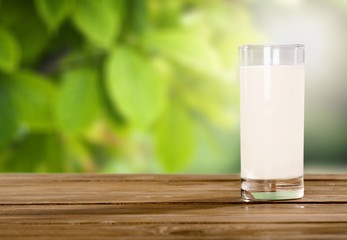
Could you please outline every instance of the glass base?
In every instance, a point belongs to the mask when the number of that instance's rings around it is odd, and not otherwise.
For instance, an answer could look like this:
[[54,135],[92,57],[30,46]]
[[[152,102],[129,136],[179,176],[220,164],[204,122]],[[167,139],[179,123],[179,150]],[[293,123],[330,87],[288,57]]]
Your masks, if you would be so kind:
[[297,177],[299,178],[287,179],[279,179],[259,180],[247,179],[241,178],[241,195],[244,201],[273,200],[283,200],[303,198],[304,194],[304,186],[303,177]]

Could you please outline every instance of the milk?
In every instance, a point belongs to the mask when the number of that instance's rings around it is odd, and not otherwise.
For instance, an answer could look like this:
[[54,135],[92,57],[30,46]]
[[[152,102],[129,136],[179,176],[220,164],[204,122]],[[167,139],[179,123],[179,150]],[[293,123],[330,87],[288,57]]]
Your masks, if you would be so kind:
[[250,66],[240,67],[241,133],[241,177],[248,179],[284,179],[295,178],[303,176],[303,142],[304,120],[304,65],[264,65],[262,66]]

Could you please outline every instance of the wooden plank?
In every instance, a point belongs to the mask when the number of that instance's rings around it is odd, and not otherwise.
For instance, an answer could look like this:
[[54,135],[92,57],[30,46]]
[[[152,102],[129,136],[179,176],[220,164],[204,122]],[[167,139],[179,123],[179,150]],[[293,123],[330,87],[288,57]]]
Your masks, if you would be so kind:
[[310,175],[305,177],[305,197],[299,200],[262,203],[244,203],[239,196],[240,181],[238,175],[112,175],[88,174],[76,175],[72,174],[54,175],[6,174],[0,176],[0,239],[113,239],[117,237],[124,239],[267,239],[347,239],[347,175]]
[[305,174],[305,180],[309,180],[313,181],[315,180],[332,181],[346,181],[347,179],[347,174]]
[[46,223],[55,224],[101,224],[156,223],[262,223],[299,223],[321,223],[332,222],[339,223],[343,222],[347,224],[347,204],[246,204],[240,205],[218,204],[177,204],[173,205],[157,204],[126,204],[124,205],[46,205],[32,206],[30,205],[20,206],[9,205],[0,207],[0,224],[18,223],[25,224],[42,224]]
[[26,181],[29,182],[40,182],[44,181],[53,182],[120,182],[124,181],[131,182],[169,182],[173,181],[177,182],[182,181],[186,182],[195,181],[240,181],[239,175],[233,174],[209,175],[189,174],[191,175],[183,174],[0,174],[0,183],[3,181],[11,181],[21,183]]
[[347,235],[346,224],[342,223],[326,224],[315,224],[309,223],[295,224],[283,224],[279,223],[275,224],[210,224],[194,223],[196,224],[135,224],[137,225],[127,224],[121,225],[103,224],[91,226],[87,224],[83,225],[59,225],[53,224],[31,225],[29,224],[25,225],[11,224],[7,226],[0,224],[0,238],[3,239],[96,239],[114,239],[117,237],[123,239],[346,239]]
[[[187,175],[189,174],[8,174],[0,174],[0,184],[7,181],[22,183],[25,182],[76,182],[119,182],[124,181],[133,182],[142,181],[140,182],[148,181],[150,182],[157,181],[155,182],[178,181],[188,182],[193,181],[203,181],[207,182],[212,181],[240,181],[240,176],[236,174],[205,175],[194,174]],[[312,181],[347,181],[347,174],[305,174],[305,180]]]
[[[226,203],[235,204],[242,203],[240,196],[240,181],[234,176],[213,176],[191,175],[186,177],[179,175],[171,175],[167,176],[161,175],[49,175],[32,175],[28,174],[14,175],[0,175],[0,204],[47,204],[51,203],[58,204],[84,204],[105,203],[109,204],[158,202],[169,203],[183,202],[200,203]],[[301,199],[289,201],[293,203],[307,203],[311,202],[318,203],[334,203],[336,202],[347,203],[347,180],[331,181],[320,180],[314,176],[314,180],[305,180],[305,197]]]
[[0,217],[13,216],[19,216],[34,215],[32,216],[43,215],[96,215],[147,214],[170,214],[170,216],[177,214],[195,214],[209,215],[214,214],[219,216],[224,215],[229,216],[232,214],[247,214],[250,218],[252,214],[267,214],[271,215],[282,214],[331,214],[342,215],[347,214],[347,204],[299,204],[301,203],[293,204],[289,203],[277,204],[235,204],[213,203],[208,204],[194,203],[177,203],[173,204],[153,203],[136,203],[134,204],[118,204],[114,205],[104,204],[89,204],[67,205],[56,205],[52,204],[44,205],[4,205],[0,207]]

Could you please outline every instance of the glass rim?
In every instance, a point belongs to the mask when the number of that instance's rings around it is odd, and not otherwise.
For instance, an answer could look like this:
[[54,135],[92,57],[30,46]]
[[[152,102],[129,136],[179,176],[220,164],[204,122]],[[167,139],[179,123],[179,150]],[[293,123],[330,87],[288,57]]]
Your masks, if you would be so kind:
[[299,49],[303,49],[304,47],[304,45],[302,44],[244,44],[246,45],[241,45],[239,48],[239,50],[257,49],[266,48],[279,49],[283,48]]

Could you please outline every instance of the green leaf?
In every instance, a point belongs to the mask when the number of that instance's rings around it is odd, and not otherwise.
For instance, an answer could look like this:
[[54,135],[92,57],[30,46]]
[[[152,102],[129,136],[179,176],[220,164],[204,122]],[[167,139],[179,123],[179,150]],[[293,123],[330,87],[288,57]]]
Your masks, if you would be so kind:
[[76,26],[89,40],[91,42],[100,47],[105,48],[110,47],[112,43],[117,36],[120,30],[121,20],[122,15],[123,11],[123,4],[124,4],[122,0],[104,0],[100,1],[90,0],[77,0],[73,15],[73,21]]
[[149,3],[151,18],[159,28],[166,28],[179,27],[181,22],[181,18],[182,12],[183,7],[186,6],[186,2],[182,1],[172,0],[164,0],[166,1],[159,0],[153,1],[153,0],[149,2]]
[[19,48],[16,39],[6,30],[0,27],[0,70],[4,70],[3,71],[8,73],[12,72],[16,70],[19,64],[20,59]]
[[42,19],[43,19],[47,26],[50,31],[52,31],[56,30],[66,17],[71,9],[73,2],[72,0],[35,0],[35,5],[38,13]]
[[182,170],[187,167],[192,160],[193,153],[195,149],[195,134],[194,125],[191,118],[183,107],[176,103],[171,106],[159,121],[158,126],[156,130],[156,148],[160,163],[167,172],[177,172]]
[[41,160],[41,164],[39,166],[39,171],[46,172],[64,172],[65,168],[65,154],[64,147],[62,141],[58,135],[56,134],[48,134],[41,137],[40,138],[42,142],[38,145],[41,146],[42,151],[41,154],[37,154],[39,155]]
[[29,64],[34,63],[39,60],[39,57],[47,45],[48,41],[48,34],[46,28],[44,24],[35,13],[35,9],[32,1],[12,0],[10,1],[4,1],[2,6],[0,10],[0,21],[13,35],[18,42],[20,49],[21,61],[26,64],[29,63]]
[[31,129],[36,131],[39,130],[46,130],[54,128],[54,122],[52,106],[54,101],[56,90],[53,84],[47,79],[37,74],[30,72],[22,72],[12,76],[8,83],[11,93],[12,98],[13,98],[19,121],[27,125]]
[[148,2],[147,0],[133,0],[131,5],[130,3],[130,14],[129,12],[130,18],[130,22],[129,26],[130,30],[134,32],[136,34],[142,35],[143,34],[149,29]]
[[9,89],[8,88],[6,81],[4,79],[0,79],[0,107],[1,111],[0,124],[0,148],[3,147],[8,144],[15,138],[18,127],[17,122],[15,110]]
[[30,63],[38,61],[40,56],[45,49],[47,45],[48,41],[48,35],[44,26],[39,20],[36,16],[31,16],[26,20],[26,24],[19,23],[12,27],[12,31],[18,42],[20,46],[21,52],[22,61],[25,63]]
[[58,122],[62,129],[73,134],[81,132],[91,125],[98,115],[98,88],[96,72],[90,69],[76,69],[65,73],[62,77],[62,84],[57,102],[57,114]]
[[220,65],[220,61],[218,56],[212,47],[204,38],[204,36],[200,36],[178,30],[163,30],[159,31],[154,31],[148,34],[144,39],[144,43],[149,50],[158,52],[159,53],[178,64],[179,64],[193,70],[211,75],[217,75],[221,72]]
[[109,96],[115,108],[119,109],[124,116],[132,123],[136,126],[141,127],[146,127],[152,123],[157,118],[161,111],[165,102],[166,82],[162,79],[160,79],[158,74],[154,70],[152,66],[144,59],[129,49],[119,47],[112,52],[105,66],[106,84]]
[[56,134],[32,134],[25,137],[16,143],[16,148],[9,152],[6,160],[1,163],[1,169],[10,172],[38,172],[36,171],[45,172],[64,172],[64,152],[62,142]]
[[112,103],[111,99],[108,95],[108,90],[106,85],[106,81],[100,81],[100,99],[102,107],[103,116],[107,117],[105,118],[111,125],[112,126],[121,127],[119,126],[125,127],[125,126],[127,122],[123,115],[121,113],[116,105]]
[[176,84],[180,86],[180,98],[192,109],[202,117],[206,118],[211,123],[216,126],[225,130],[232,128],[238,121],[238,116],[237,111],[239,104],[238,88],[235,82],[228,83],[223,81],[218,81],[214,78],[207,78],[203,76],[193,75],[187,73],[183,76],[181,76],[180,81],[176,81]]

